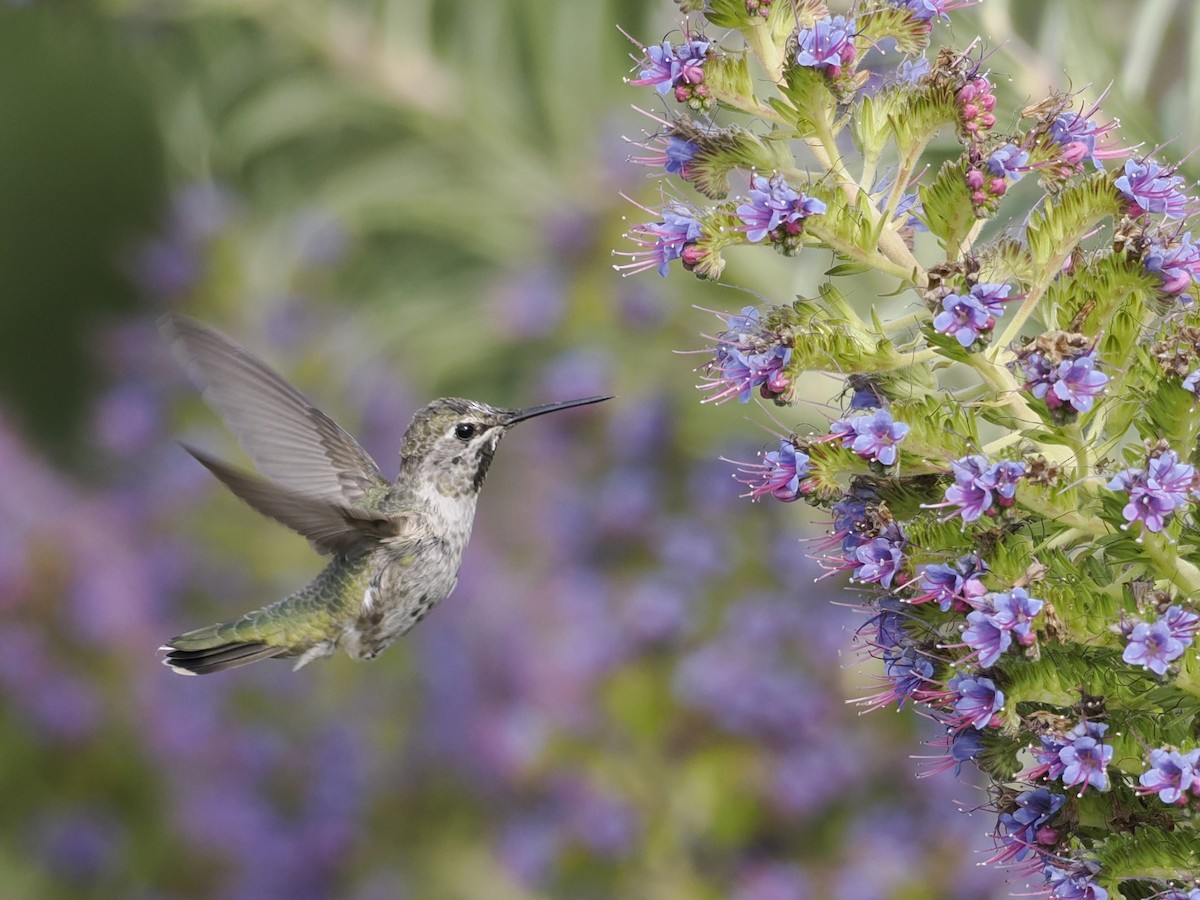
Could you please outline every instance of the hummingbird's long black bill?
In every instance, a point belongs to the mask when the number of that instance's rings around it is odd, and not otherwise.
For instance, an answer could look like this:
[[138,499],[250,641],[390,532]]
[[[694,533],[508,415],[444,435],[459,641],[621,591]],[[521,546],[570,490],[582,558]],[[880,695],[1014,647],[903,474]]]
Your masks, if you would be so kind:
[[521,421],[552,412],[580,406],[593,404],[612,399],[612,396],[596,396],[587,398],[540,405],[519,410],[506,424],[510,426]]

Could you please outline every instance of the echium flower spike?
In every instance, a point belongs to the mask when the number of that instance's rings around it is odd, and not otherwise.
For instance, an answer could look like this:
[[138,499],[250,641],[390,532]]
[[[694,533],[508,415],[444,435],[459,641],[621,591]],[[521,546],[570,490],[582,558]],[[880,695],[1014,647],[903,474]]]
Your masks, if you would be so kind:
[[[847,579],[868,616],[853,641],[882,668],[863,708],[919,706],[943,728],[935,772],[975,764],[989,780],[997,814],[995,864],[1015,864],[1042,897],[1097,900],[1110,896],[1190,898],[1200,824],[1200,748],[1196,745],[1200,563],[1195,532],[1200,516],[1200,305],[1193,301],[1200,278],[1199,205],[1175,164],[1135,153],[1099,105],[1058,91],[1018,112],[1000,108],[986,66],[988,47],[930,47],[958,0],[870,0],[837,17],[819,0],[796,0],[786,12],[777,0],[687,0],[683,42],[646,49],[636,82],[683,102],[635,161],[661,170],[671,200],[629,233],[638,244],[624,271],[683,269],[714,280],[729,262],[751,277],[763,305],[727,315],[701,370],[705,400],[768,400],[797,414],[772,412],[781,439],[735,472],[745,497],[809,503],[831,522],[815,556],[826,576]],[[795,295],[810,267],[772,286],[779,262],[759,263],[766,248],[788,257],[802,248],[824,257],[826,282]],[[890,71],[862,65],[868,49],[893,45],[901,50]],[[930,143],[949,124],[961,145],[951,158]],[[721,48],[699,36],[701,20],[721,32]],[[827,434],[781,437],[829,419]],[[875,279],[853,292],[836,283],[862,274]]]

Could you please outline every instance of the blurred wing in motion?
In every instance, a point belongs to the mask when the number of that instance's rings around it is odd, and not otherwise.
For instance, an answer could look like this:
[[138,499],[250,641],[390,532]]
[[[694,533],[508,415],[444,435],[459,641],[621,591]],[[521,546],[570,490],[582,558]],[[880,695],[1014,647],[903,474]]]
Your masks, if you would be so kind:
[[370,488],[388,484],[377,464],[349,433],[320,411],[280,375],[222,334],[193,319],[172,315],[165,318],[161,327],[186,371],[203,387],[203,396],[236,435],[262,474],[279,489],[330,504],[350,507],[360,502]]
[[247,472],[241,471],[193,447],[182,446],[237,496],[261,514],[280,522],[305,537],[317,551],[326,554],[339,553],[353,555],[381,539],[399,537],[408,524],[407,517],[394,518],[380,512],[328,501],[288,491],[273,483]]

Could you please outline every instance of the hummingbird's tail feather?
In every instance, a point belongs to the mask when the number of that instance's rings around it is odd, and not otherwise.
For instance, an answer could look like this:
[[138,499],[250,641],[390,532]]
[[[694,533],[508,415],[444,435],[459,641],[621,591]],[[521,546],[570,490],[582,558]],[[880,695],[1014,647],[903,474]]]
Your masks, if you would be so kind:
[[177,673],[188,675],[208,674],[223,671],[287,653],[287,648],[273,646],[259,642],[234,642],[221,643],[202,649],[179,649],[171,644],[161,648],[169,651],[162,662]]

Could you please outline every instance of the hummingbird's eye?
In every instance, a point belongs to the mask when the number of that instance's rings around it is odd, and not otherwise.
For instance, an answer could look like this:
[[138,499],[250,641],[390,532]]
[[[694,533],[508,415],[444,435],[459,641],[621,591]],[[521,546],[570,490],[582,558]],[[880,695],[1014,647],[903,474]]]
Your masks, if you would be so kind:
[[476,433],[476,426],[472,423],[464,423],[456,424],[455,431],[455,436],[461,440],[466,441],[473,437]]

